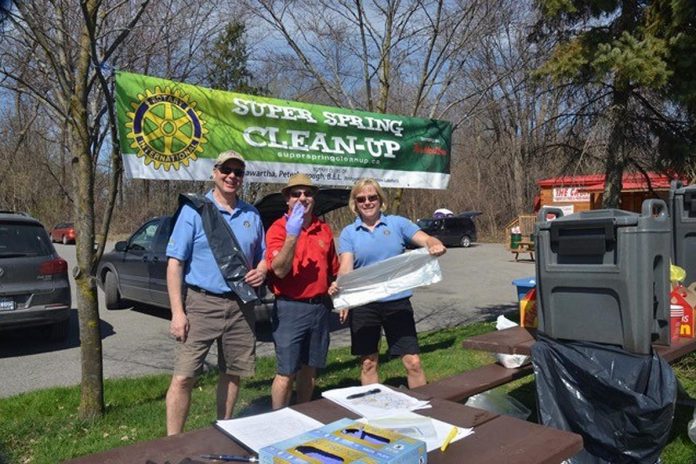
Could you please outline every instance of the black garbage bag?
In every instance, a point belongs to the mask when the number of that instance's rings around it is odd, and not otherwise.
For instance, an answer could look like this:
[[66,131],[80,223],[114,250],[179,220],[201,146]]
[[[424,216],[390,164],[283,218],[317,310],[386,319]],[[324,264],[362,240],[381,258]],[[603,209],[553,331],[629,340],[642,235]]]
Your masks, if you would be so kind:
[[650,355],[633,354],[616,347],[581,341],[560,342],[540,334],[532,349],[532,359],[536,380],[537,402],[540,421],[544,425],[580,434],[583,438],[584,451],[567,461],[573,464],[592,464],[655,463],[668,440],[673,419],[677,394],[677,380],[669,364],[654,353]]
[[240,299],[244,303],[248,303],[258,299],[256,290],[244,281],[244,277],[251,267],[244,254],[234,233],[216,206],[202,194],[187,193],[179,195],[179,207],[172,222],[174,225],[183,205],[188,204],[201,215],[204,231],[214,258],[226,283],[230,288]]

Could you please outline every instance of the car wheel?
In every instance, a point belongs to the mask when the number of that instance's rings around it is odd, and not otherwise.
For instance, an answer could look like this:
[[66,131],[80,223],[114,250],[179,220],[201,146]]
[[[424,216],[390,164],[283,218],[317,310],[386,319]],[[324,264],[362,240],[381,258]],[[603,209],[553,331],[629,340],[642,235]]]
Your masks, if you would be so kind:
[[107,309],[111,310],[114,309],[121,309],[123,305],[120,293],[118,289],[118,281],[115,273],[111,272],[107,272],[104,283],[105,304]]
[[467,235],[463,235],[461,239],[460,240],[460,244],[461,246],[466,248],[471,246],[471,238]]
[[66,340],[68,336],[69,332],[69,319],[56,323],[50,326],[48,336],[50,341],[62,342]]
[[65,245],[69,244],[68,243],[67,235],[66,237],[65,234],[62,238],[62,243]]

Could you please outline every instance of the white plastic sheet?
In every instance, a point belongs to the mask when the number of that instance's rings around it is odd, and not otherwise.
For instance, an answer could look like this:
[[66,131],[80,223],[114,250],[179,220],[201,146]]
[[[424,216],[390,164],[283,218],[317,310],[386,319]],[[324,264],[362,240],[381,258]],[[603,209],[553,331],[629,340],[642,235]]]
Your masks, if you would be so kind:
[[338,294],[332,297],[334,309],[344,309],[369,303],[416,287],[428,285],[441,281],[442,277],[439,263],[436,257],[430,255],[426,248],[419,248],[371,265],[357,269],[338,278],[337,283],[340,290]]

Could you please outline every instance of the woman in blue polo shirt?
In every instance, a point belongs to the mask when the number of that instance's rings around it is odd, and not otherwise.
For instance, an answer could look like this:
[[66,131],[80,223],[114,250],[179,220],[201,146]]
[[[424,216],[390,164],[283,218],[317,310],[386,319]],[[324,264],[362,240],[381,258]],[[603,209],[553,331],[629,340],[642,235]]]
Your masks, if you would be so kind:
[[[427,234],[411,221],[401,216],[383,214],[387,207],[386,197],[378,182],[373,179],[360,179],[352,188],[348,207],[358,216],[354,222],[343,229],[340,235],[338,248],[340,264],[339,275],[345,274],[355,269],[372,264],[403,253],[408,242],[427,248],[430,254],[440,256],[447,250],[438,239]],[[351,353],[361,358],[361,383],[365,385],[379,382],[378,371],[378,353],[382,327],[387,339],[390,355],[401,358],[407,373],[408,387],[413,388],[426,384],[426,377],[421,365],[413,311],[410,301],[411,291],[405,291],[378,301],[340,312],[341,322],[350,319],[351,337]],[[334,284],[330,290],[333,295],[338,290]]]

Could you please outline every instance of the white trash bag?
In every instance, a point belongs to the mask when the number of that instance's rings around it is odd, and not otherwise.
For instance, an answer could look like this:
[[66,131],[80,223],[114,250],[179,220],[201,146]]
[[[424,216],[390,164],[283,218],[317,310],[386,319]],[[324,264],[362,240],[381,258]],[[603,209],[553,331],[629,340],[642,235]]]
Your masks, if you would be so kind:
[[337,282],[340,292],[332,297],[334,309],[338,310],[363,305],[416,287],[429,285],[442,281],[442,274],[437,257],[430,255],[426,248],[419,248],[355,270],[338,277]]
[[696,409],[694,409],[694,413],[693,418],[688,424],[688,435],[690,439],[693,443],[696,443]]
[[[530,356],[518,354],[510,354],[496,353],[496,361],[500,364],[507,368],[518,368],[530,361]],[[506,318],[502,315],[497,317],[496,325],[496,329],[501,330],[517,326],[518,324]]]

